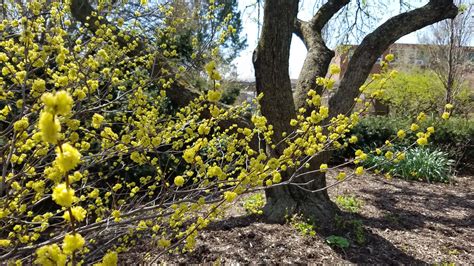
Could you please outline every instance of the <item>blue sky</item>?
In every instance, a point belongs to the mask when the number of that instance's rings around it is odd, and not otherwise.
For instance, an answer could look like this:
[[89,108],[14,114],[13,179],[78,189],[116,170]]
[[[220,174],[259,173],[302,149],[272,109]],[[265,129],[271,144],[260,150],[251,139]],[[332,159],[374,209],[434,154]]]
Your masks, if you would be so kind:
[[[234,60],[237,70],[238,78],[242,80],[254,80],[254,75],[252,63],[252,53],[257,43],[257,10],[254,4],[257,0],[238,0],[239,8],[242,13],[243,26],[244,26],[243,34],[246,34],[248,43],[248,48],[241,52],[240,56]],[[306,50],[302,42],[294,35],[292,42],[290,53],[290,68],[289,70],[291,79],[296,79],[299,73],[306,55]],[[313,5],[315,1],[303,0],[298,14],[298,18],[307,20],[313,16]],[[382,22],[394,15],[398,14],[398,8],[397,1],[393,0],[386,0],[394,3],[393,6],[393,10],[386,10],[386,17],[380,21]],[[400,39],[398,42],[407,43],[417,43],[417,33],[415,32]],[[416,0],[413,1],[413,5],[420,6],[426,3],[428,1]],[[261,12],[261,19],[263,19],[263,9]]]

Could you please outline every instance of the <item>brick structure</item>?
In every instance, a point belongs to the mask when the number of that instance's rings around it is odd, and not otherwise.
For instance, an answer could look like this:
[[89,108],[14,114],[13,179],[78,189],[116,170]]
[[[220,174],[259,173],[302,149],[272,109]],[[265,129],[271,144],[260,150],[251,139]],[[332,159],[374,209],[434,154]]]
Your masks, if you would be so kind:
[[[372,68],[371,73],[379,73],[381,68],[379,62],[388,54],[395,54],[395,60],[390,64],[396,68],[403,68],[412,67],[429,68],[431,60],[428,49],[430,45],[416,44],[402,44],[396,43],[390,46],[377,61]],[[331,62],[338,65],[341,67],[341,73],[333,77],[336,79],[336,86],[347,69],[348,62],[357,45],[345,45],[337,48],[336,51],[336,55]],[[464,48],[467,53],[467,62],[468,66],[464,77],[470,82],[471,86],[474,84],[474,47],[470,46]]]

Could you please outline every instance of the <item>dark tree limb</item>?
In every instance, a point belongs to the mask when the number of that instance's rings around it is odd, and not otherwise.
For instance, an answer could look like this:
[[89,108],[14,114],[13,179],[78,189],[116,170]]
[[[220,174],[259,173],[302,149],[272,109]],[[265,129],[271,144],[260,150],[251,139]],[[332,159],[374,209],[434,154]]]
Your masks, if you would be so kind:
[[359,87],[363,85],[378,57],[382,55],[384,51],[388,49],[390,45],[403,36],[427,26],[448,18],[453,18],[457,15],[458,9],[454,4],[452,0],[431,0],[429,3],[422,7],[401,14],[391,18],[365,37],[362,42],[356,49],[349,63],[344,76],[337,91],[329,100],[330,118],[340,114],[347,114],[352,110],[354,103],[354,98],[359,95]]
[[296,108],[308,107],[306,103],[307,93],[311,89],[316,90],[319,95],[322,91],[322,88],[316,84],[316,78],[325,76],[332,58],[334,57],[334,51],[333,51],[327,47],[321,33],[323,28],[335,14],[350,2],[349,0],[330,0],[322,6],[310,21],[296,20],[294,33],[304,42],[308,52],[298,79],[294,96]]
[[289,53],[294,24],[298,10],[298,0],[266,0],[264,8],[264,17],[261,35],[256,49],[253,56],[253,62],[255,70],[257,94],[263,93],[264,95],[261,101],[261,110],[263,115],[267,118],[268,122],[274,126],[275,136],[275,141],[279,141],[283,132],[288,132],[292,129],[289,125],[290,120],[296,117],[295,107],[293,101],[290,78],[288,73],[289,65]]
[[315,32],[321,32],[324,27],[335,14],[350,2],[350,0],[330,0],[322,6],[312,18],[309,22],[311,24],[312,28]]

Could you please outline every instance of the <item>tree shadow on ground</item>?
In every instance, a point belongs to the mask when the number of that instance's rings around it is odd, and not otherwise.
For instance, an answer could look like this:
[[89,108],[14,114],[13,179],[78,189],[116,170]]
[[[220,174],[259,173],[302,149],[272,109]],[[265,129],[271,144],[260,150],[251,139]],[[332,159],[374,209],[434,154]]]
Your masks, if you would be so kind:
[[[370,227],[374,227],[382,229],[401,230],[413,230],[419,228],[424,228],[428,226],[439,225],[456,230],[474,228],[474,215],[472,211],[474,208],[474,194],[470,193],[463,195],[436,191],[436,188],[423,190],[413,189],[406,185],[387,183],[386,185],[392,187],[372,189],[367,188],[359,190],[361,193],[372,196],[370,204],[374,206],[379,210],[385,214],[381,217],[375,218],[361,217]],[[450,212],[465,212],[469,217],[462,216],[454,217],[448,214]]]
[[235,228],[247,227],[248,226],[254,223],[260,222],[264,222],[263,217],[262,215],[252,214],[249,215],[237,216],[227,218],[223,220],[213,221],[206,227],[206,230],[210,231],[214,231],[229,230]]
[[[378,179],[371,179],[358,185],[358,188],[348,188],[348,190],[363,198],[367,206],[359,213],[339,212],[331,229],[315,229],[318,235],[315,239],[309,237],[298,245],[299,249],[311,249],[313,253],[294,253],[292,259],[302,259],[297,263],[305,263],[312,262],[314,258],[328,256],[332,258],[339,257],[352,263],[383,264],[427,264],[426,257],[422,260],[415,258],[416,250],[409,251],[416,247],[416,242],[408,241],[405,246],[404,232],[414,231],[410,234],[421,234],[419,239],[426,237],[446,236],[447,244],[453,237],[465,239],[469,238],[469,230],[474,227],[474,194],[465,186],[450,187],[446,185],[434,184],[427,185],[399,180],[388,182]],[[230,235],[240,238],[236,241],[252,242],[254,246],[252,252],[256,261],[265,261],[265,247],[268,243],[261,237],[273,233],[279,234],[278,230],[287,230],[277,246],[288,250],[290,242],[288,238],[296,237],[297,231],[286,225],[266,230],[261,225],[264,221],[262,216],[252,215],[248,216],[231,217],[211,223],[206,230],[213,231],[237,231]],[[328,244],[323,240],[332,235],[344,237],[351,243],[350,247],[342,249],[333,246],[331,251]],[[384,230],[399,231],[399,233],[389,233],[390,238],[384,238]],[[455,249],[469,251],[464,245],[458,245]],[[249,261],[249,257],[239,255],[243,262]],[[225,237],[227,233],[218,233],[218,238]],[[240,250],[248,251],[246,245],[241,245]],[[286,250],[287,254],[294,251]],[[226,256],[225,251],[222,256]]]
[[[413,257],[395,246],[389,241],[377,234],[373,233],[369,230],[362,228],[365,241],[364,244],[355,244],[356,242],[353,227],[349,225],[344,228],[335,228],[322,231],[317,229],[318,235],[325,239],[332,235],[336,235],[346,237],[351,243],[350,247],[343,249],[336,247],[330,247],[342,258],[353,263],[360,263],[407,264],[423,264],[426,263]],[[230,217],[224,220],[212,222],[206,230],[215,231],[223,231],[246,227],[259,222],[264,222],[262,216],[254,215],[245,215],[247,216]],[[346,221],[352,221],[356,219],[362,220],[363,224],[365,222],[363,218],[354,215],[350,213],[340,212],[337,217]],[[294,234],[299,234],[295,230]],[[311,245],[311,241],[307,244]],[[319,241],[315,239],[313,241]],[[303,260],[308,258],[302,258]]]
[[380,235],[373,232],[368,225],[366,217],[352,213],[340,211],[336,216],[334,227],[330,230],[318,232],[326,239],[331,236],[341,236],[349,240],[350,246],[344,249],[336,246],[331,246],[335,252],[339,253],[344,259],[357,264],[361,263],[403,264],[422,264],[427,263],[414,257],[398,247]]

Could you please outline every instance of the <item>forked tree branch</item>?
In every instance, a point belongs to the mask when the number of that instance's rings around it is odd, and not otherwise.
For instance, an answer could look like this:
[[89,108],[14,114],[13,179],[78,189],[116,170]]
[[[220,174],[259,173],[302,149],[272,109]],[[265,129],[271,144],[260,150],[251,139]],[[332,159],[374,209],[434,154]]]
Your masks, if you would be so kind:
[[330,118],[340,114],[347,114],[352,110],[354,103],[354,98],[359,95],[359,87],[363,85],[378,57],[382,55],[389,47],[393,43],[400,38],[405,35],[442,20],[455,17],[458,12],[458,8],[454,5],[453,0],[431,0],[429,3],[422,7],[403,13],[391,18],[365,37],[362,42],[356,49],[349,63],[344,76],[337,91],[329,100]]
[[312,89],[317,91],[318,95],[322,92],[322,87],[316,84],[316,77],[325,76],[332,58],[335,56],[334,51],[328,48],[322,36],[322,29],[335,14],[350,2],[349,0],[330,0],[323,5],[309,21],[296,20],[295,24],[295,28],[294,32],[304,43],[308,51],[308,53],[299,76],[294,96],[296,108],[307,107],[306,99],[308,91]]

